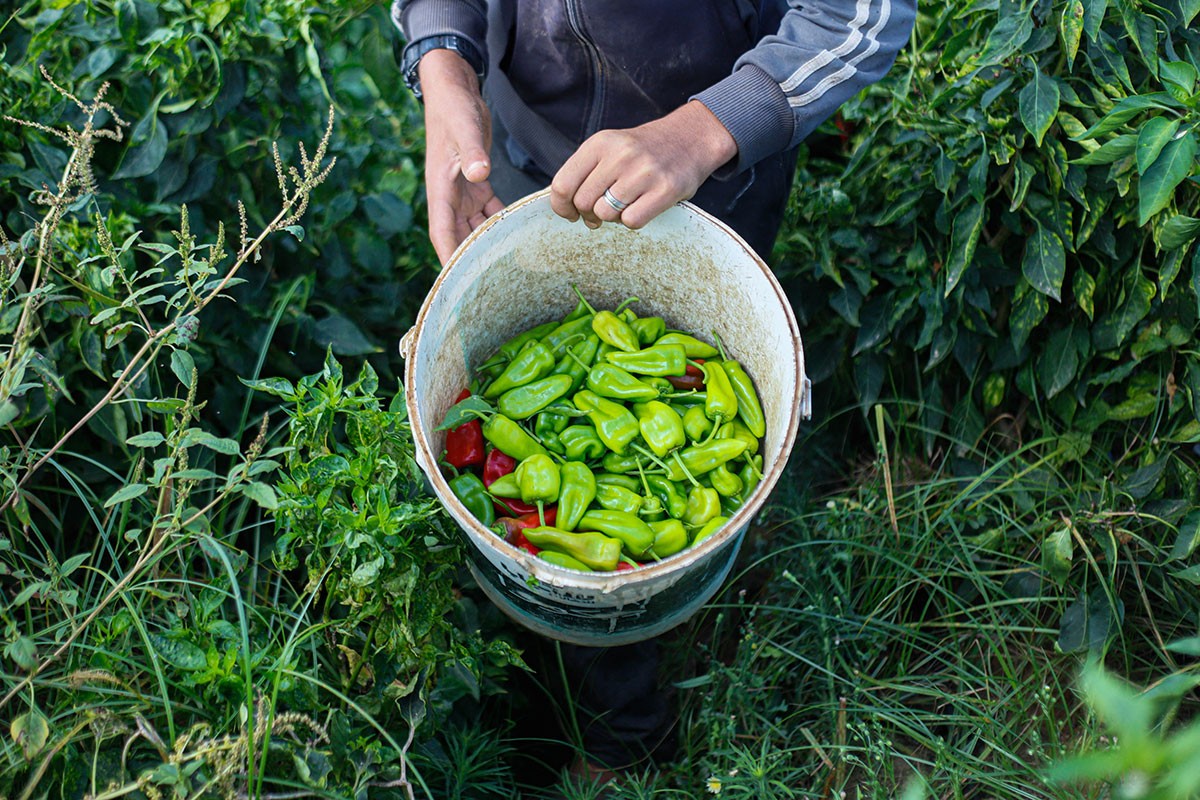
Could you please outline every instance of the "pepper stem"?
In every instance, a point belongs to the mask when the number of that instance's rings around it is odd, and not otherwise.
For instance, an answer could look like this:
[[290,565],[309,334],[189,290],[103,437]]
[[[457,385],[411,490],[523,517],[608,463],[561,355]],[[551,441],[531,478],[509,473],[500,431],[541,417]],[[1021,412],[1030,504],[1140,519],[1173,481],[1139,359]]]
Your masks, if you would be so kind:
[[591,366],[585,363],[574,353],[572,349],[568,348],[564,353],[568,356],[584,369],[586,370],[590,370]]
[[[552,352],[556,353],[559,349],[569,345],[572,347],[575,342],[580,339],[586,338],[586,335],[582,333],[577,333],[565,339],[556,346]],[[570,347],[568,347],[565,353],[570,353],[571,351]]]
[[714,423],[707,437],[705,438],[703,443],[707,443],[715,438],[718,431],[725,422],[723,417],[719,415],[712,421]]
[[699,369],[703,371],[704,364],[700,362],[693,359],[686,359],[686,363]]
[[698,481],[689,471],[679,455],[677,450],[673,454],[679,467],[687,478],[692,484],[695,487],[701,487]]
[[634,302],[640,302],[640,298],[635,296],[631,296],[623,301],[613,312],[615,315],[619,315],[628,305]]
[[540,500],[536,501],[539,520],[540,526],[545,527],[544,503]]
[[[637,444],[631,444],[630,447],[640,454],[646,457],[660,467],[665,471],[669,469],[664,462],[659,459],[656,455]],[[642,467],[640,463],[638,463],[639,472],[641,471]],[[644,482],[644,475],[643,477],[643,484]]]
[[594,308],[587,300],[575,284],[572,284],[571,287],[590,314],[595,315],[596,312]]
[[619,559],[622,562],[630,565],[636,569],[642,566],[638,562],[623,554],[622,553]]
[[750,467],[752,471],[760,481],[764,479],[764,475],[763,474],[755,463],[753,457],[747,459],[747,462]]
[[722,361],[729,360],[724,349],[719,335],[714,328],[711,332],[715,341]]

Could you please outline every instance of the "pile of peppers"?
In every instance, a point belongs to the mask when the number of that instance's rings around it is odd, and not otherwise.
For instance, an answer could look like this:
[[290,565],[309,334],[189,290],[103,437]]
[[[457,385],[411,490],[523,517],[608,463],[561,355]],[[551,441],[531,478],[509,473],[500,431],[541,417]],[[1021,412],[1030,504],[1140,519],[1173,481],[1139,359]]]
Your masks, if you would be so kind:
[[476,377],[446,415],[458,424],[448,428],[442,462],[454,494],[477,519],[512,544],[556,566],[583,571],[627,570],[672,556],[712,536],[745,503],[762,479],[764,414],[752,380],[739,363],[728,357],[715,330],[712,344],[684,331],[670,330],[661,316],[640,317],[628,306],[641,300],[632,297],[613,310],[596,310],[574,286],[579,302],[566,317],[533,327],[507,340],[476,371]]

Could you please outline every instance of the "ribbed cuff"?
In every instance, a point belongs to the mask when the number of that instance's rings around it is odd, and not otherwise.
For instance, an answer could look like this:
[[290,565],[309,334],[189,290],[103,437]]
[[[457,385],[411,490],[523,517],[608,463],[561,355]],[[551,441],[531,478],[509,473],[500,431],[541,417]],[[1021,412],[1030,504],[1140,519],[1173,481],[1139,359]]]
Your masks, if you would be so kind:
[[486,37],[487,19],[467,4],[448,2],[441,0],[426,0],[408,4],[400,15],[397,23],[409,44],[415,43],[427,37],[445,34],[455,34],[470,40],[483,55],[485,65],[487,61]]
[[705,105],[729,131],[738,146],[738,156],[713,175],[719,179],[727,178],[743,171],[764,158],[787,149],[790,144],[795,125],[793,112],[782,89],[764,70],[751,64],[743,66],[731,75],[709,88],[692,97]]

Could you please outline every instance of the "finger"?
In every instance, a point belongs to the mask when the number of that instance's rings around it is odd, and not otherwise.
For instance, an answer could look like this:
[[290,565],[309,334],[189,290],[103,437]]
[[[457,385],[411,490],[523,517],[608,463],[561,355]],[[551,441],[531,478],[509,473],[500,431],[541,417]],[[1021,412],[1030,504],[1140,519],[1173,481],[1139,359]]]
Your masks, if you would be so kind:
[[555,213],[572,222],[580,218],[579,210],[575,204],[574,199],[584,181],[596,167],[598,162],[598,154],[585,143],[560,169],[551,183],[551,206]]
[[473,148],[461,153],[460,159],[462,174],[470,183],[481,183],[487,180],[490,174],[490,162],[485,151],[480,148]]
[[618,205],[624,203],[624,208],[618,208],[610,203],[603,191],[600,197],[593,205],[593,212],[595,216],[604,221],[615,222],[624,220],[623,212],[629,208],[640,196],[642,192],[633,190],[630,185],[619,180],[606,190],[618,201]]
[[675,199],[669,192],[660,189],[649,191],[641,195],[622,212],[620,220],[623,224],[632,229],[638,229],[643,227],[660,214],[675,203]]
[[429,209],[429,235],[440,262],[444,265],[447,261],[462,239],[457,237],[456,228],[453,210],[449,206],[441,204],[430,204]]
[[483,212],[486,216],[490,216],[500,211],[505,207],[503,202],[493,194],[491,198],[484,204]]
[[472,231],[476,229],[486,221],[487,217],[482,213],[478,213],[471,216],[468,221],[469,226]]

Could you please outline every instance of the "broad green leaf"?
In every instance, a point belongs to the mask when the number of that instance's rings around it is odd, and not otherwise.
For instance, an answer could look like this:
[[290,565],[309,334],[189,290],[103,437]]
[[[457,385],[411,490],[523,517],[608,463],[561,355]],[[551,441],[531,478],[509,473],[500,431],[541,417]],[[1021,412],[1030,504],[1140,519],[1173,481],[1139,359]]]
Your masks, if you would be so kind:
[[1159,234],[1159,246],[1165,250],[1172,250],[1182,247],[1200,235],[1200,218],[1183,215],[1175,215],[1164,223]]
[[1022,273],[1032,286],[1042,293],[1057,300],[1061,300],[1061,289],[1066,269],[1065,249],[1061,240],[1054,232],[1044,228],[1039,222],[1036,233],[1027,240],[1022,265]]
[[1142,177],[1139,189],[1139,225],[1145,225],[1150,218],[1168,205],[1174,195],[1176,187],[1189,176],[1195,164],[1197,149],[1197,137],[1190,133],[1167,143],[1153,164],[1148,167]]
[[1072,292],[1078,306],[1087,316],[1090,321],[1094,315],[1094,299],[1096,288],[1095,279],[1087,272],[1080,268],[1073,273]]
[[1034,328],[1044,319],[1049,309],[1049,302],[1047,296],[1037,291],[1027,290],[1019,294],[1009,321],[1009,328],[1014,350],[1020,351],[1025,345]]
[[1175,118],[1168,118],[1164,116],[1155,116],[1145,121],[1139,130],[1137,141],[1136,152],[1137,165],[1139,174],[1144,175],[1148,168],[1155,162],[1165,145],[1172,140],[1179,127],[1179,120]]
[[181,349],[172,350],[170,366],[173,373],[183,386],[190,387],[193,380],[193,372],[195,368],[194,358],[186,351]]
[[198,428],[193,428],[186,431],[180,440],[180,446],[185,448],[199,445],[225,455],[236,455],[240,453],[240,446],[236,440],[218,437],[208,432]]
[[5,647],[5,655],[10,658],[23,670],[32,671],[38,667],[38,659],[36,646],[33,640],[26,636],[19,636]]
[[1101,651],[1111,636],[1115,633],[1124,617],[1124,607],[1121,600],[1117,599],[1115,611],[1110,604],[1107,596],[1101,589],[1094,589],[1086,596],[1080,595],[1065,611],[1060,620],[1059,636],[1056,645],[1063,652],[1069,653],[1087,650],[1095,652]]
[[188,641],[168,638],[159,634],[150,634],[149,639],[154,650],[163,660],[180,669],[187,671],[196,671],[207,667],[207,658],[204,650]]
[[1152,301],[1158,291],[1154,282],[1139,274],[1134,279],[1127,292],[1125,302],[1118,308],[1102,317],[1093,330],[1093,340],[1098,350],[1110,350],[1122,346],[1138,323],[1149,313]]
[[263,508],[272,511],[278,509],[278,499],[274,490],[271,486],[265,483],[255,481],[241,486],[240,490],[242,494],[252,500]]
[[450,430],[470,421],[481,419],[480,414],[486,416],[496,412],[494,406],[481,396],[472,395],[450,407],[444,416],[441,424],[435,430]]
[[126,444],[133,447],[146,448],[155,447],[165,442],[165,438],[162,433],[155,431],[149,431],[127,438]]
[[1169,558],[1171,560],[1182,560],[1190,557],[1200,543],[1200,511],[1194,511],[1185,517],[1179,526],[1178,533]]
[[318,345],[331,348],[333,352],[340,356],[359,356],[382,352],[382,348],[372,343],[358,326],[346,316],[335,311],[317,322],[314,327],[313,336]]
[[1171,573],[1173,577],[1183,580],[1195,586],[1200,586],[1200,564],[1197,564],[1184,570],[1178,571]]
[[[1160,62],[1160,78],[1166,85],[1176,87],[1185,95],[1189,96],[1195,92],[1198,75],[1197,68],[1188,62],[1184,61],[1177,61],[1167,62]],[[1200,6],[1200,0],[1197,0],[1197,5]]]
[[967,268],[972,262],[984,220],[984,203],[974,202],[954,218],[950,243],[951,249],[947,265],[947,282],[945,294],[948,297],[964,275]]
[[167,151],[168,137],[166,125],[157,117],[157,101],[150,113],[134,128],[131,138],[131,144],[125,152],[119,167],[112,175],[113,180],[121,180],[144,177],[156,171],[162,163]]
[[1088,36],[1091,41],[1096,41],[1108,4],[1108,0],[1083,0],[1084,10],[1083,27]]
[[1020,119],[1025,128],[1033,137],[1039,147],[1059,109],[1060,95],[1058,84],[1035,67],[1033,78],[1018,94],[1018,105]]
[[1047,398],[1053,397],[1065,388],[1073,383],[1078,369],[1078,354],[1074,343],[1071,329],[1062,329],[1051,334],[1044,349],[1038,359],[1038,376]]
[[248,380],[239,378],[242,384],[255,391],[259,391],[290,401],[294,401],[298,399],[295,387],[286,378],[273,377],[264,379]]
[[1136,95],[1124,98],[1113,106],[1111,110],[1098,122],[1081,135],[1075,139],[1091,139],[1116,130],[1145,110],[1150,109],[1168,109],[1172,106],[1167,104],[1168,96],[1162,93],[1157,93],[1150,95]]
[[1182,16],[1182,23],[1184,28],[1189,28],[1193,19],[1200,13],[1200,0],[1180,0],[1180,9]]
[[1068,67],[1072,65],[1077,53],[1083,31],[1085,11],[1082,0],[1069,0],[1065,6],[1060,21],[1060,33],[1063,45],[1063,52],[1067,59]]
[[1197,636],[1173,641],[1167,644],[1165,649],[1169,651],[1192,656],[1200,656],[1200,636]]
[[999,64],[1016,52],[1029,38],[1033,31],[1032,6],[1008,15],[1002,15],[986,41],[977,66],[984,67]]
[[141,496],[148,490],[149,486],[143,483],[132,483],[123,487],[116,492],[105,501],[104,507],[108,508],[118,504]]
[[1122,744],[1126,747],[1136,747],[1147,739],[1155,714],[1154,704],[1138,694],[1132,686],[1108,673],[1100,666],[1093,664],[1084,670],[1082,683],[1086,699],[1100,718],[1118,734]]
[[10,734],[13,740],[20,748],[26,760],[31,761],[44,749],[49,737],[49,727],[45,717],[39,712],[34,710],[18,716],[10,723]]
[[1159,402],[1157,396],[1149,392],[1142,392],[1110,408],[1108,412],[1108,419],[1112,420],[1125,421],[1144,418],[1149,416],[1157,410]]
[[1043,570],[1053,578],[1058,584],[1062,585],[1070,574],[1073,552],[1073,545],[1072,536],[1069,528],[1065,526],[1043,538],[1041,549]]

